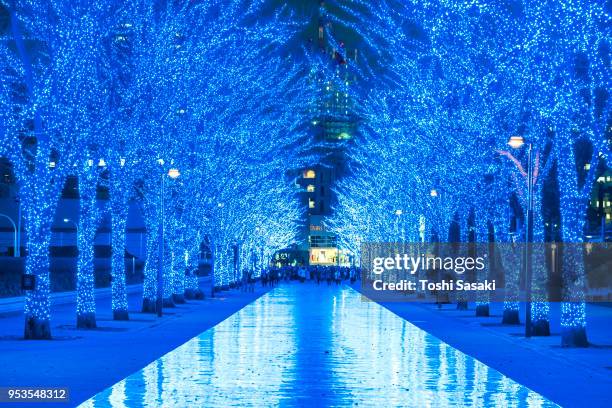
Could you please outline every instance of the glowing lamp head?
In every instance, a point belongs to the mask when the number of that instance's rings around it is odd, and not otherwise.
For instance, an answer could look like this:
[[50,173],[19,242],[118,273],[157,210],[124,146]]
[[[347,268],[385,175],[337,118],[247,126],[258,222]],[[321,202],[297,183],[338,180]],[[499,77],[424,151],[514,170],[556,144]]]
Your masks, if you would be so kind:
[[68,223],[70,220],[67,218],[65,218],[63,219],[64,223]]
[[430,196],[433,197],[437,197],[438,195],[438,194],[437,190],[433,189],[430,192]]
[[179,170],[175,168],[171,168],[168,172],[168,176],[173,179],[179,178],[180,174]]
[[402,211],[401,209],[397,209],[396,211],[395,209],[395,215],[400,216],[401,216],[403,212]]
[[521,136],[512,136],[509,141],[508,144],[511,148],[517,149],[521,148],[524,144],[525,142],[523,137]]

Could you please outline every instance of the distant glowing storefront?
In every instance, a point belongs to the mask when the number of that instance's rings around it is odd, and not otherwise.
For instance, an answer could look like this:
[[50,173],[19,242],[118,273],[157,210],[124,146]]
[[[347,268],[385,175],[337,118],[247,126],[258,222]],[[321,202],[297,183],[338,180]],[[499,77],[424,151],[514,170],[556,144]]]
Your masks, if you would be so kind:
[[337,259],[337,248],[310,248],[310,252],[309,261],[311,265],[336,265]]
[[318,265],[327,266],[334,265],[347,266],[351,266],[353,257],[351,255],[349,251],[340,249],[339,253],[340,253],[338,260],[338,249],[331,247],[318,247],[316,248],[310,248],[309,255],[309,261],[310,265]]

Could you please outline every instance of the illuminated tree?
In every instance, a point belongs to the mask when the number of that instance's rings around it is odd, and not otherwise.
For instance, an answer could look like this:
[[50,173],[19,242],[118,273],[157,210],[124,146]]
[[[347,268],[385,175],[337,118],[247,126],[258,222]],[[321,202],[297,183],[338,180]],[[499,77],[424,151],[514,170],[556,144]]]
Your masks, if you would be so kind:
[[35,276],[35,289],[27,292],[25,308],[25,339],[50,338],[50,313],[49,246],[51,239],[51,228],[57,204],[67,176],[72,170],[78,148],[77,137],[80,132],[89,128],[87,122],[92,104],[98,103],[92,92],[97,82],[91,75],[96,66],[92,63],[96,49],[88,48],[98,21],[102,21],[106,12],[105,3],[82,1],[59,5],[53,2],[5,1],[11,16],[11,33],[16,45],[15,52],[8,60],[14,75],[12,102],[13,112],[17,117],[19,131],[11,135],[9,156],[14,166],[28,238],[28,255],[26,261],[26,273]]
[[[553,153],[556,160],[563,242],[567,243],[568,250],[564,252],[562,268],[565,301],[562,305],[562,345],[567,346],[587,346],[584,292],[586,283],[581,249],[576,244],[582,243],[586,218],[586,208],[600,160],[605,158],[608,148],[605,143],[605,130],[610,118],[610,101],[608,95],[610,87],[609,48],[609,27],[610,17],[600,2],[578,1],[531,3],[526,9],[530,24],[529,53],[534,70],[534,81],[539,85],[535,108],[542,119],[543,127],[554,137]],[[586,149],[586,160],[580,156]]]

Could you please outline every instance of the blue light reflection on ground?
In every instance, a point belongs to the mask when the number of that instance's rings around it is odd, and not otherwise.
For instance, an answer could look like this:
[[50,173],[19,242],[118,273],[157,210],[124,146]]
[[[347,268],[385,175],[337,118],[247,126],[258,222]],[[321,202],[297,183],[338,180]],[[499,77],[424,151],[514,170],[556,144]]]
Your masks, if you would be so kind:
[[487,406],[538,407],[555,405],[541,396],[433,337],[373,302],[364,302],[358,293],[349,288],[293,284],[277,288],[213,328],[200,335],[84,403],[85,407],[113,407],[162,406],[168,407],[337,406],[382,406],[407,407]]

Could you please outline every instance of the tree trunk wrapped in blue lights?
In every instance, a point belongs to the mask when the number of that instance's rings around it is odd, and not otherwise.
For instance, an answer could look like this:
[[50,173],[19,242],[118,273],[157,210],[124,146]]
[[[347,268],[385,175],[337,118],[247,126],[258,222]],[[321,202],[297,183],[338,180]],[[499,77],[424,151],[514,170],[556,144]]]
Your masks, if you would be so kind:
[[97,164],[90,161],[80,165],[78,180],[79,184],[80,206],[77,234],[78,257],[77,264],[77,328],[83,328],[88,329],[96,327],[95,283],[94,266],[94,246],[96,233],[100,217],[96,197],[98,182]]
[[51,307],[50,299],[49,248],[49,243],[51,239],[50,228],[43,228],[43,231],[36,231],[35,225],[30,224],[28,237],[31,241],[26,262],[26,273],[35,276],[35,289],[27,292],[25,302],[25,330],[24,337],[27,339],[51,339],[50,321]]
[[126,229],[129,206],[130,188],[129,183],[126,187],[126,175],[120,163],[113,163],[109,166],[111,177],[109,183],[110,204],[109,208],[111,219],[111,283],[113,320],[129,320],[128,305],[128,300],[126,282],[126,267],[125,263],[126,243]]
[[149,202],[145,202],[143,207],[146,227],[147,231],[146,236],[146,255],[144,269],[143,294],[142,305],[142,312],[149,313],[156,313],[156,302],[158,295],[158,283],[159,252],[158,241],[159,237],[158,222],[160,222],[157,217],[157,206]]
[[[475,238],[476,242],[475,248],[477,257],[483,257],[485,260],[483,269],[476,272],[476,282],[483,282],[487,279],[489,279],[490,263],[493,262],[489,248],[488,219],[488,215],[486,211],[477,211],[476,212]],[[490,295],[488,291],[479,291],[477,294],[475,309],[476,316],[487,317],[490,315],[490,304],[489,299]]]
[[586,331],[586,307],[584,302],[586,285],[582,249],[576,250],[576,244],[583,243],[583,236],[586,219],[586,207],[584,198],[580,194],[574,151],[570,137],[569,129],[561,130],[565,134],[557,137],[568,142],[568,146],[559,144],[556,149],[558,164],[557,170],[559,185],[559,193],[563,242],[567,244],[563,251],[561,268],[563,283],[563,295],[567,302],[562,303],[561,316],[562,346],[588,346]]
[[549,284],[548,271],[546,263],[547,246],[544,239],[544,221],[542,211],[542,193],[541,188],[535,188],[534,197],[534,206],[533,229],[534,227],[532,250],[532,259],[531,263],[532,267],[532,335],[535,336],[550,336],[549,309],[550,311],[548,288]]

